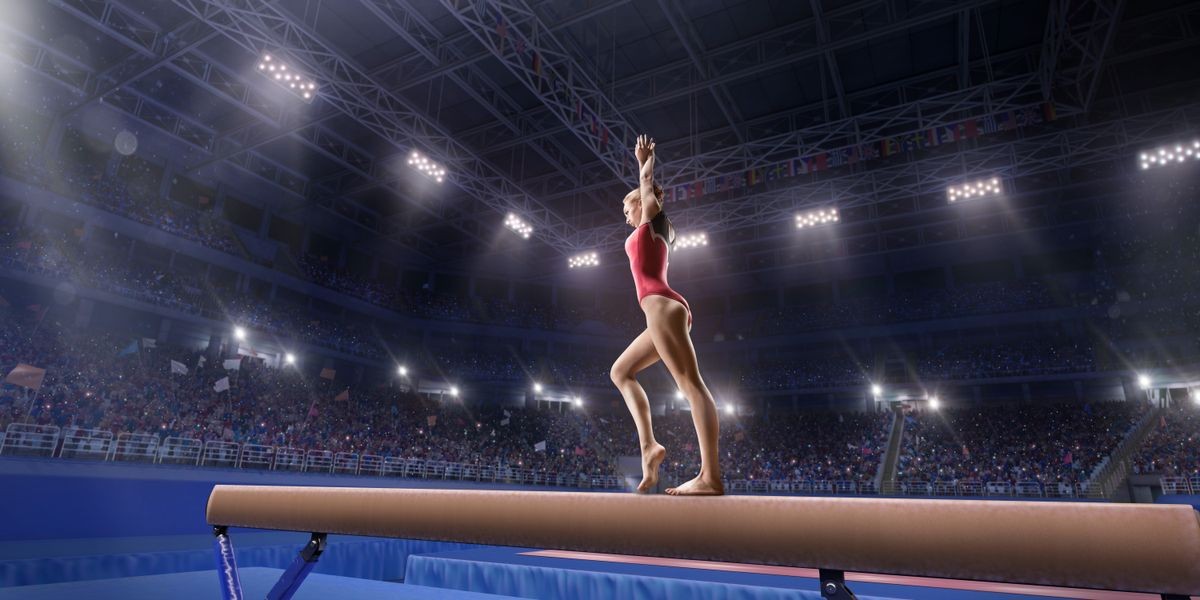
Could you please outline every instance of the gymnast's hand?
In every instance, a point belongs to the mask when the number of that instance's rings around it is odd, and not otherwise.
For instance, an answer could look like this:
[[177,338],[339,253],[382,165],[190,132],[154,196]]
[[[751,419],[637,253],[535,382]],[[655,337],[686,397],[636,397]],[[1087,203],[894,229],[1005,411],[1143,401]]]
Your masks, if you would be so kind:
[[635,148],[635,155],[639,163],[639,167],[645,164],[646,160],[653,155],[655,143],[653,139],[643,134],[638,136]]

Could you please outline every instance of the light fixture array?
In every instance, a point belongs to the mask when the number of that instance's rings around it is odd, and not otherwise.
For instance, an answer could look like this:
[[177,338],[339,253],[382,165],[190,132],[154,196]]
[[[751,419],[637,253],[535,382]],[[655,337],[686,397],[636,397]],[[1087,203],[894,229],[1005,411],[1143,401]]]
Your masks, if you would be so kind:
[[814,227],[820,225],[839,222],[840,218],[838,211],[835,207],[830,209],[822,209],[796,215],[795,220],[797,228]]
[[568,263],[570,268],[575,268],[595,266],[599,265],[598,257],[596,252],[591,252],[574,256],[569,258]]
[[258,71],[282,87],[288,90],[306,102],[311,103],[315,96],[318,86],[313,80],[269,54],[264,54],[258,66]]
[[676,241],[676,248],[683,249],[708,245],[708,241],[706,233],[698,233],[680,236]]
[[1139,156],[1140,166],[1143,171],[1153,167],[1158,167],[1186,162],[1188,160],[1200,160],[1200,139],[1189,144],[1179,143],[1158,148],[1154,150],[1142,152]]
[[504,223],[507,228],[522,236],[525,240],[529,238],[533,230],[531,226],[512,213],[509,213]]
[[963,199],[977,198],[991,195],[993,196],[1000,195],[1001,191],[1000,183],[998,178],[993,177],[988,179],[982,179],[957,186],[948,186],[947,191],[949,201],[953,203]]
[[446,172],[443,167],[429,160],[418,152],[413,150],[408,160],[407,164],[416,168],[416,169],[433,178],[439,183],[443,182]]

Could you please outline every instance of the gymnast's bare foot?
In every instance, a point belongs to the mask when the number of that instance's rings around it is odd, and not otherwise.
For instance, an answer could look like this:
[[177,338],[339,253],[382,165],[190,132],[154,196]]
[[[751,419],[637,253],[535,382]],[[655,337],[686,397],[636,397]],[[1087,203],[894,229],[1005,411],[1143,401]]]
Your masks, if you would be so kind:
[[636,489],[636,493],[644,494],[653,492],[659,480],[658,470],[665,457],[665,448],[658,444],[656,444],[647,451],[643,451],[642,456],[643,479]]
[[692,480],[674,488],[667,488],[666,493],[670,495],[683,496],[718,496],[724,494],[723,484],[719,478],[714,478],[701,474]]

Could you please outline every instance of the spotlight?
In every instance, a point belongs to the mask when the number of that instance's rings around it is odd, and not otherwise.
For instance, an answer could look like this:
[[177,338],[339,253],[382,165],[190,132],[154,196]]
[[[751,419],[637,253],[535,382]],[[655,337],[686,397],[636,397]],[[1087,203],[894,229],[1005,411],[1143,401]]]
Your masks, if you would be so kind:
[[675,394],[676,399],[679,400],[683,400],[685,396],[684,395],[681,391],[677,390]]
[[929,399],[929,409],[937,411],[940,407],[940,400],[935,396]]
[[543,386],[539,383],[535,382],[533,388],[534,386],[534,392],[537,393],[542,393],[543,389]]
[[837,208],[830,209],[822,209],[796,215],[795,220],[797,228],[801,229],[831,223],[835,223],[841,221]]
[[732,404],[725,404],[725,412],[730,415],[734,414],[735,410],[735,406]]
[[291,365],[295,363],[295,358],[294,354],[288,352],[285,356],[285,363],[289,365]]
[[676,240],[676,248],[683,249],[708,245],[706,233],[699,233],[681,236]]
[[408,165],[416,167],[420,171],[428,176],[433,177],[439,184],[443,181],[446,171],[440,166],[431,162],[425,157],[418,152],[414,150],[407,161]]
[[406,367],[402,365],[398,367],[398,373],[401,377],[405,377],[408,375],[408,371]]
[[872,384],[871,388],[871,392],[873,396],[878,396],[882,394],[882,387],[876,384]]
[[574,268],[596,266],[599,264],[598,257],[595,252],[588,253],[577,255],[568,259],[569,268]]
[[449,391],[451,396],[454,397],[458,397],[459,393],[459,389],[455,386],[452,386]]
[[307,102],[311,102],[315,94],[316,84],[294,69],[289,69],[288,65],[274,60],[270,55],[264,54],[258,65],[258,70],[268,77],[277,81],[280,85],[287,84],[286,88]]
[[575,406],[580,407],[582,406],[582,400],[579,396],[575,396],[573,399]]
[[[504,225],[509,229],[520,235],[525,239],[528,239],[533,230],[531,226],[512,213],[509,213],[506,218]],[[436,180],[441,181],[441,177],[439,175]]]
[[1148,152],[1140,152],[1139,157],[1140,169],[1145,170],[1155,166],[1163,166],[1173,163],[1181,163],[1186,161],[1189,157],[1194,160],[1200,160],[1200,140],[1194,140],[1190,145],[1179,143],[1173,146],[1164,146]]
[[1149,388],[1151,384],[1151,381],[1149,377],[1143,374],[1139,374],[1137,378],[1138,383],[1140,388],[1145,389]]
[[234,336],[236,340],[240,341],[244,341],[246,337],[246,330],[239,326],[234,328]]
[[995,177],[987,179],[981,179],[973,182],[969,182],[956,186],[948,186],[947,191],[949,201],[953,203],[966,198],[981,197],[991,195],[1000,195],[1001,191],[1000,180]]

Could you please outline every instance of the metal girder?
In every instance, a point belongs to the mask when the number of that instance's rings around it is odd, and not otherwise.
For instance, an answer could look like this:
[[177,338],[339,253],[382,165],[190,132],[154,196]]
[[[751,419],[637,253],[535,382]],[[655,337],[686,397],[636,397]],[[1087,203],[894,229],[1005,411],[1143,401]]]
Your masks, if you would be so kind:
[[[819,58],[826,53],[863,44],[872,40],[896,34],[921,25],[953,18],[958,12],[991,4],[995,0],[930,0],[919,4],[922,10],[910,16],[892,14],[893,0],[865,0],[841,5],[822,14],[826,26],[839,24],[850,30],[862,32],[836,39],[822,46],[817,39],[817,19],[809,18],[707,51],[706,58],[711,67],[708,79],[698,82],[692,79],[694,67],[689,58],[635,74],[612,84],[611,98],[623,114],[630,115],[641,109],[663,104],[711,87],[730,83],[806,60]],[[556,135],[562,131],[562,127],[544,130],[540,135]],[[480,135],[478,130],[469,130],[464,135]],[[520,139],[525,144],[536,138]],[[544,109],[535,109],[531,114]]]
[[172,0],[176,5],[194,17],[203,20],[236,43],[257,54],[270,51],[285,57],[322,79],[320,97],[406,153],[418,145],[448,169],[448,180],[479,202],[502,213],[513,211],[520,213],[557,252],[569,254],[575,247],[570,235],[572,228],[559,216],[519,187],[506,175],[474,154],[438,125],[411,107],[408,102],[382,86],[355,64],[345,59],[328,44],[277,6],[254,0]]
[[[84,99],[90,90],[95,90],[107,84],[94,82],[97,74],[88,66],[37,39],[30,37],[24,32],[12,29],[6,24],[0,22],[0,30],[5,32],[8,43],[0,46],[0,50],[32,70],[72,88]],[[209,126],[167,105],[132,88],[120,88],[105,96],[105,105],[113,108],[166,133],[203,152],[211,152],[217,134]],[[229,163],[253,176],[275,185],[299,199],[303,196],[307,184],[303,176],[257,153],[250,153],[243,161]]]
[[[954,87],[960,67],[955,65],[939,70],[912,76],[900,81],[887,83],[848,94],[847,99],[852,103],[860,99],[865,103],[885,95],[896,104],[908,103],[912,97],[922,97],[930,94],[932,90],[941,90]],[[823,123],[825,100],[751,120],[744,125],[748,132],[761,139],[773,136],[782,132],[799,130],[814,123]],[[719,149],[735,146],[734,139],[728,127],[720,127],[689,138],[660,142],[658,152],[664,157],[684,155],[694,146],[704,149]],[[534,192],[547,199],[554,200],[578,193],[584,193],[610,187],[614,181],[600,173],[600,177],[592,176],[579,188],[565,188],[549,177],[537,177],[526,181],[526,185]],[[1030,72],[1036,65],[1036,50],[1019,49],[1006,52],[991,59],[1005,66],[1004,75],[1018,75]],[[585,175],[597,173],[597,162],[584,167]],[[971,70],[984,69],[984,58],[971,63]],[[738,170],[736,166],[730,166],[734,171]],[[987,79],[981,75],[978,80]]]
[[[406,2],[395,2],[391,0],[359,0],[365,7],[417,51],[431,65],[440,66],[464,60],[467,54],[456,45],[448,43],[445,37]],[[459,71],[453,69],[444,75],[457,85],[497,121],[507,127],[511,135],[526,135],[539,125],[521,116],[522,107],[514,100],[477,65],[471,64]],[[577,185],[579,181],[576,174],[580,165],[578,160],[554,138],[545,138],[540,143],[527,145],[557,171],[558,175]]]
[[[680,231],[705,230],[711,239],[724,232],[768,222],[790,222],[798,211],[834,206],[841,210],[876,205],[892,200],[944,193],[946,186],[970,178],[993,174],[1010,186],[1015,178],[1048,173],[1111,161],[1113,157],[1158,142],[1179,123],[1200,122],[1200,103],[1136,115],[1123,115],[1103,122],[1086,124],[1075,128],[989,143],[950,154],[926,156],[918,159],[859,172],[849,169],[812,183],[755,193],[736,193],[706,204],[682,207],[671,214]],[[628,232],[614,223],[579,233],[584,247],[600,249],[620,243]]]
[[[985,38],[979,35],[982,56],[971,62],[968,71],[970,80],[978,82],[1001,82],[989,88],[974,87],[957,92],[967,112],[987,111],[1022,103],[1016,98],[1007,101],[1003,90],[1013,88],[1014,83],[1024,89],[1020,95],[1032,101],[1041,97],[1034,82],[1027,80],[1030,73],[1040,77],[1039,64],[1040,48],[1033,47],[992,54],[987,47]],[[1200,4],[1190,3],[1127,20],[1112,44],[1120,52],[1108,58],[1109,64],[1134,60],[1161,52],[1191,47],[1200,42],[1192,24],[1200,14]],[[871,114],[873,121],[886,124],[890,114],[895,126],[889,136],[920,129],[912,123],[928,122],[925,118],[936,114],[919,105],[908,107],[911,97],[923,98],[933,89],[952,88],[960,76],[961,65],[954,65],[938,71],[919,75],[848,95],[849,103],[869,102],[886,94],[894,108]],[[817,132],[831,125],[821,123],[821,104],[817,103],[747,122],[747,128],[759,141],[771,139],[775,132],[803,132],[814,123],[818,123]],[[717,149],[709,160],[718,160],[736,146],[726,128],[719,128],[690,138],[659,143],[659,153],[665,157],[683,154],[693,147]],[[533,178],[525,183],[531,190],[549,200],[606,189],[612,185],[611,180],[594,179],[575,189],[564,190],[549,178]],[[823,147],[806,146],[815,151],[845,147],[835,141]],[[956,96],[954,92],[932,99],[944,104]],[[1067,107],[1057,112],[1060,118],[1079,113]],[[735,160],[724,174],[739,172],[739,163]],[[980,31],[980,12],[975,10],[976,31]],[[584,173],[596,172],[594,164],[584,166]],[[801,155],[810,150],[799,149],[793,156]],[[806,135],[809,143],[820,139]],[[863,135],[863,139],[869,141],[870,135]]]
[[[59,8],[98,28],[142,57],[143,61],[159,65],[242,110],[256,119],[253,126],[240,131],[238,136],[214,136],[208,150],[216,156],[184,169],[188,172],[196,172],[207,166],[226,161],[246,167],[252,156],[245,150],[245,144],[283,129],[287,130],[286,122],[300,118],[259,91],[256,85],[243,81],[239,75],[219,65],[211,58],[194,48],[197,43],[187,43],[183,51],[178,51],[179,44],[161,43],[167,36],[128,6],[113,0],[50,0]],[[370,163],[369,154],[324,128],[312,127],[304,131],[291,131],[290,138],[351,169],[356,169],[356,161]],[[347,215],[334,209],[328,202],[317,206],[358,227],[377,234],[382,232],[378,213],[357,203],[351,203],[353,214]],[[434,259],[422,247],[434,247],[434,243],[428,240],[408,238],[406,248],[428,261]],[[310,196],[318,190],[307,184],[304,192]],[[198,21],[191,21],[204,30],[209,29]],[[121,85],[108,85],[112,90],[121,89]],[[301,204],[293,210],[306,209],[307,205]],[[215,31],[205,37],[218,35]]]
[[827,48],[822,54],[825,68],[821,71],[827,74],[833,85],[836,99],[842,118],[849,117],[851,113],[846,100],[844,88],[834,52],[828,48],[830,40],[829,27],[824,21],[821,0],[810,0],[810,6],[815,24],[818,44]]
[[[705,59],[705,50],[701,39],[686,16],[678,14],[682,11],[674,0],[657,0],[660,8],[689,57],[701,79],[707,78],[711,68]],[[728,123],[731,130],[739,143],[745,143],[745,137],[740,128],[744,120],[734,100],[724,86],[711,86],[709,92]]]
[[167,63],[214,38],[217,34],[197,21],[188,21],[175,30],[161,35],[151,31],[152,37],[151,53],[130,57],[120,61],[91,80],[99,89],[89,90],[87,97],[59,114],[59,119],[64,119],[85,107],[111,93],[138,80]]
[[540,98],[547,109],[600,159],[601,164],[620,179],[632,185],[636,178],[636,163],[632,162],[627,144],[632,144],[639,131],[630,125],[600,88],[577,63],[572,53],[566,50],[523,0],[482,0],[460,3],[453,0],[440,0],[443,6],[463,24],[531,93]]
[[1051,0],[1045,30],[1043,59],[1039,72],[1043,96],[1063,109],[1081,112],[1088,111],[1097,89],[1102,71],[1125,7],[1125,0]]

